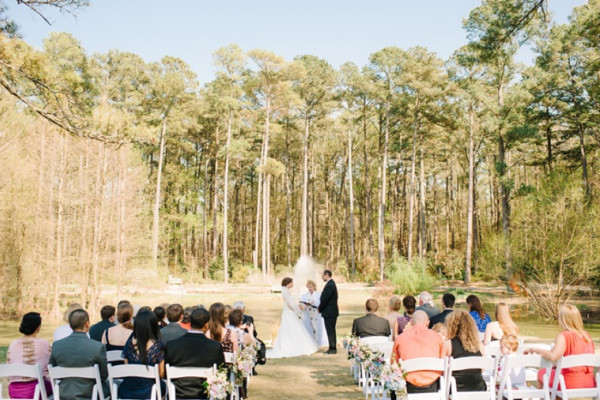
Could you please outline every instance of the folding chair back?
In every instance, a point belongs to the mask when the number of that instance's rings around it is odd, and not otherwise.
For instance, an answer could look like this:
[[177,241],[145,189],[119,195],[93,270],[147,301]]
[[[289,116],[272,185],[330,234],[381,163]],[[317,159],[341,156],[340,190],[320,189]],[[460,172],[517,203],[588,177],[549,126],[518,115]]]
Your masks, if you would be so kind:
[[[508,355],[501,358],[502,367],[501,376],[497,396],[497,400],[503,400],[503,398],[510,400],[526,398],[542,398],[545,400],[550,400],[550,396],[548,380],[548,374],[544,374],[542,388],[538,388],[525,382],[513,382],[511,376],[515,376],[524,373],[525,369],[532,368],[538,370],[541,368],[551,368],[552,364],[544,359],[539,354],[529,354],[525,355],[515,354]],[[537,384],[537,373],[535,379]]]
[[494,400],[495,394],[495,374],[491,374],[486,391],[458,391],[456,380],[453,375],[453,372],[473,369],[494,371],[497,367],[497,360],[492,357],[474,356],[472,357],[454,358],[450,357],[448,363],[448,372],[446,394],[454,400]]
[[107,351],[106,355],[107,357],[107,361],[108,363],[121,362],[125,360],[122,356],[122,351],[120,350],[110,350],[112,351]]
[[138,364],[124,364],[124,365],[108,366],[109,379],[111,394],[111,399],[114,400],[118,399],[118,386],[116,380],[118,380],[129,377],[134,377],[145,378],[155,380],[151,390],[151,400],[161,400],[160,380],[158,367],[154,366],[149,366]]
[[447,360],[440,358],[428,358],[418,358],[406,360],[400,360],[400,364],[404,372],[407,373],[421,371],[434,371],[442,373],[439,379],[439,388],[438,392],[413,394],[408,394],[408,400],[446,400],[446,394]]
[[170,400],[176,400],[176,393],[175,386],[172,381],[182,378],[203,378],[205,379],[216,375],[217,370],[216,363],[211,367],[206,368],[198,367],[176,367],[166,364],[167,386],[168,395]]
[[53,389],[53,394],[55,399],[60,399],[60,389],[59,384],[62,379],[75,378],[89,379],[94,381],[92,400],[102,400],[105,398],[99,371],[99,367],[96,363],[94,366],[73,368],[71,367],[60,367],[48,366],[49,374]]
[[[36,379],[37,383],[34,392],[34,396],[31,400],[47,400],[47,395],[43,378],[40,364],[31,365],[25,364],[2,364],[0,367],[0,378],[7,378],[13,376],[18,376]],[[3,390],[2,385],[0,382],[0,399],[2,399],[2,392]]]
[[368,337],[360,338],[360,343],[363,344],[370,346],[377,343],[382,343],[391,342],[390,337],[388,336],[370,336]]
[[551,387],[551,399],[555,400],[557,396],[565,400],[571,398],[594,397],[600,400],[600,371],[595,374],[596,387],[590,388],[568,389],[566,386],[562,370],[566,368],[583,367],[589,367],[593,369],[600,367],[600,355],[592,354],[581,354],[577,355],[565,356],[558,360],[553,383]]

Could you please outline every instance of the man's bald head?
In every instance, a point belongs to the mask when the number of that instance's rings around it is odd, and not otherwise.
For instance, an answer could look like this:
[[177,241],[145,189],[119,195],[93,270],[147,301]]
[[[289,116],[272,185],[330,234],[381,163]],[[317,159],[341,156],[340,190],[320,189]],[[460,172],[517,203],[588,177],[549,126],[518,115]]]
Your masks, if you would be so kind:
[[425,312],[421,310],[416,310],[418,311],[415,311],[412,317],[412,321],[413,326],[419,325],[423,325],[428,326],[429,324],[429,318],[427,314]]

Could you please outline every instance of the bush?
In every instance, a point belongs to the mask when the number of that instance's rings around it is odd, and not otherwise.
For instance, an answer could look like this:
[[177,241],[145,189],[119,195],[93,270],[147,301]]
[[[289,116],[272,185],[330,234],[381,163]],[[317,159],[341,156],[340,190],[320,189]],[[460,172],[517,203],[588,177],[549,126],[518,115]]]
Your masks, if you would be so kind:
[[391,282],[395,285],[397,294],[406,294],[408,293],[415,294],[425,290],[429,290],[436,286],[437,282],[437,278],[431,274],[428,270],[426,261],[416,258],[411,264],[403,257],[394,254],[386,269],[386,275]]

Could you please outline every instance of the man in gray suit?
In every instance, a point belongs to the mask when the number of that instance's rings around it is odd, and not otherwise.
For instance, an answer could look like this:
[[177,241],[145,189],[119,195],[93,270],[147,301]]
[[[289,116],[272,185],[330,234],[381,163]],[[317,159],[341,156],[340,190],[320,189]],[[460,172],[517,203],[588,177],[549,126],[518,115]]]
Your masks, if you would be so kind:
[[179,304],[170,304],[167,309],[167,317],[169,324],[161,329],[160,332],[162,339],[163,343],[167,343],[172,340],[177,339],[181,337],[187,333],[187,330],[181,327],[180,323],[183,317],[183,307]]
[[[109,388],[106,380],[108,376],[106,353],[105,345],[101,343],[91,339],[87,336],[90,326],[88,313],[85,310],[79,309],[73,311],[69,316],[69,324],[73,332],[70,336],[53,343],[49,364],[53,366],[66,367],[86,367],[98,364],[99,368],[105,396],[109,394]],[[94,381],[88,379],[74,378],[67,378],[60,381],[60,400],[83,400],[92,398]]]
[[389,336],[391,332],[388,320],[384,318],[380,317],[375,314],[378,309],[378,303],[376,299],[368,299],[366,303],[366,309],[367,313],[365,316],[355,319],[352,326],[352,335],[362,338],[372,336]]

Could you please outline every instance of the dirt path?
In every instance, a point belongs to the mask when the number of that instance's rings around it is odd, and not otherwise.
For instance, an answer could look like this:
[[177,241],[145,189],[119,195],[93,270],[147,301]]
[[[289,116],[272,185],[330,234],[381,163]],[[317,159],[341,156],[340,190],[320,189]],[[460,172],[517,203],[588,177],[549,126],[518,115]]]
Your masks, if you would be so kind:
[[321,351],[310,356],[287,359],[280,359],[268,360],[267,365],[257,367],[258,375],[251,378],[248,395],[250,399],[270,400],[341,399],[348,400],[365,398],[361,390],[353,381],[350,372],[350,363],[346,358],[345,351],[341,351],[336,355],[323,355]]

